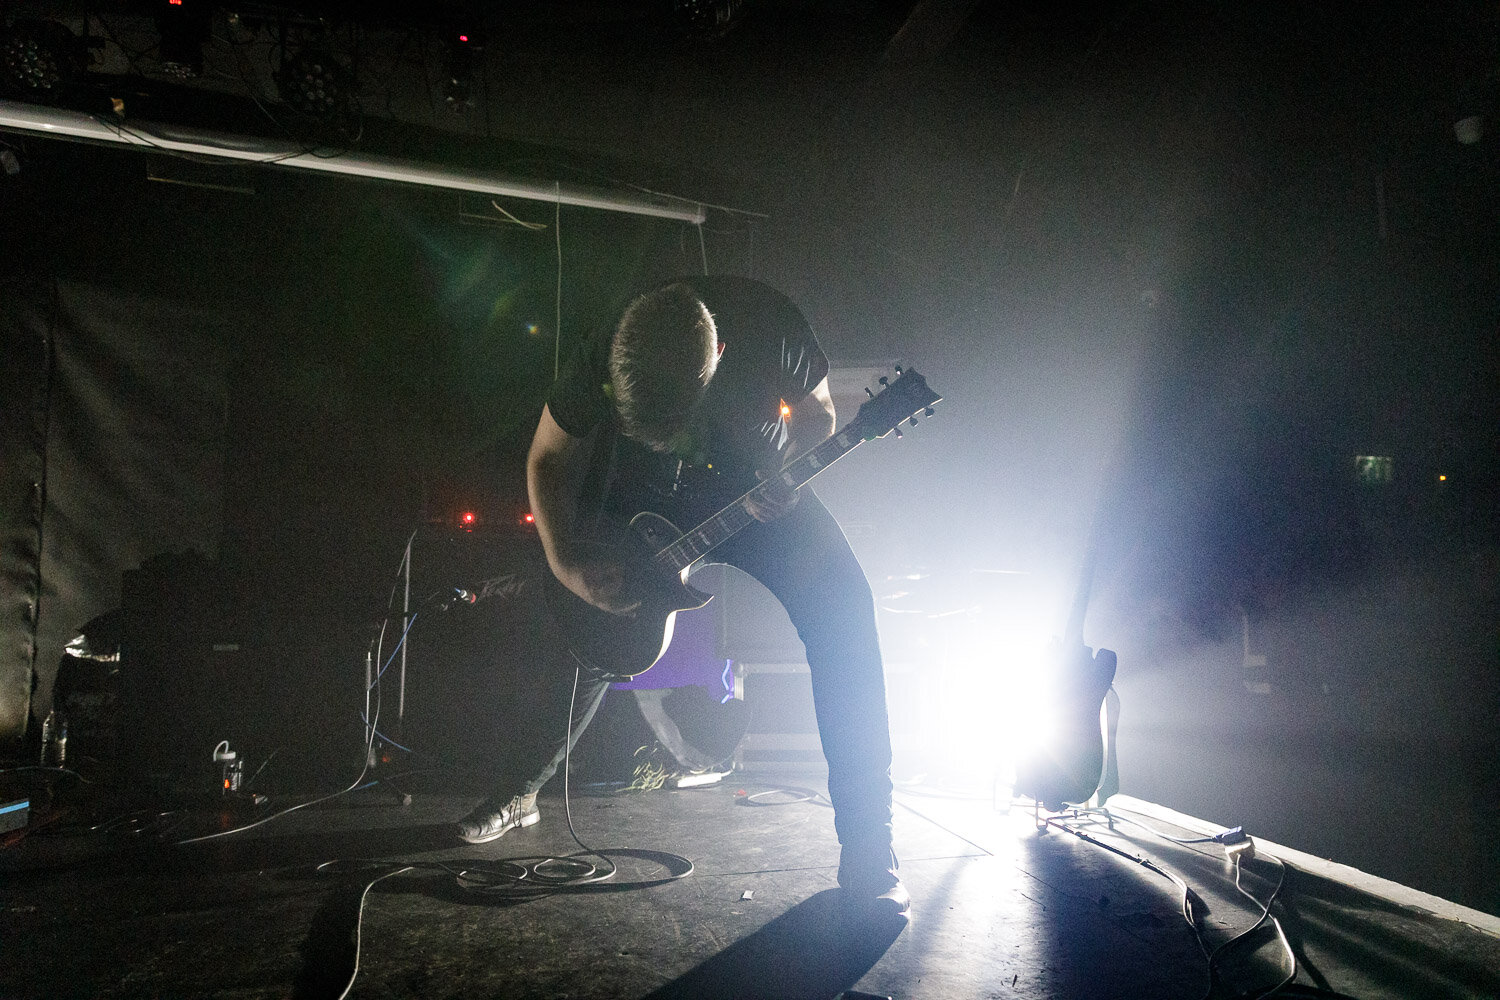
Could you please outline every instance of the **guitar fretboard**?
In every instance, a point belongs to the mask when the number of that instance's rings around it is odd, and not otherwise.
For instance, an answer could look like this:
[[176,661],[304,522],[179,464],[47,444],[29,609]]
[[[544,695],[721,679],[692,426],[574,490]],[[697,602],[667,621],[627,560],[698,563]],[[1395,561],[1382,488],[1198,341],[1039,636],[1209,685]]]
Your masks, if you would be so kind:
[[[680,572],[754,521],[746,502],[765,487],[757,486],[726,506],[661,550],[653,558],[663,572]],[[863,439],[850,428],[845,428],[783,467],[778,474],[783,483],[792,488],[800,487],[830,465],[854,449]]]

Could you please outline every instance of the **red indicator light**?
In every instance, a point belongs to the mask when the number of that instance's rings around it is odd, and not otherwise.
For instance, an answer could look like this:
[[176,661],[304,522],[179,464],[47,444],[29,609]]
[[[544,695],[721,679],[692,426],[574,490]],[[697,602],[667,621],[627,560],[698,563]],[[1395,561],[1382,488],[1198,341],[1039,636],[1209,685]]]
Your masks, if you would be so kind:
[[[467,43],[469,41],[469,37],[465,34],[461,34],[458,36],[458,40],[463,43]],[[178,2],[178,0],[174,0],[174,2]]]
[[534,514],[529,512],[524,515],[522,521],[527,524],[534,524],[535,522]]
[[175,6],[180,6],[183,4],[183,0],[168,0],[169,4]]
[[780,417],[784,420],[790,417],[791,413],[791,408],[783,399],[780,403]]
[[473,524],[476,520],[474,512],[466,512],[462,514],[461,519],[462,523],[467,524]]

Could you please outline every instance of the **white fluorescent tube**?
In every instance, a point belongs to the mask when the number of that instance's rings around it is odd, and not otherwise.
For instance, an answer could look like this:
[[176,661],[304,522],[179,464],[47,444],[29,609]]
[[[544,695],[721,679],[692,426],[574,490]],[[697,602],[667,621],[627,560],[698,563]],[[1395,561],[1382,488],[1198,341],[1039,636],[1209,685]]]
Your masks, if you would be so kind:
[[54,137],[95,141],[339,174],[347,174],[404,183],[623,212],[701,224],[705,219],[704,205],[687,200],[647,194],[621,195],[604,190],[508,178],[502,175],[347,151],[336,155],[316,155],[303,146],[251,137],[157,124],[132,123],[127,126],[79,112],[0,100],[0,127]]

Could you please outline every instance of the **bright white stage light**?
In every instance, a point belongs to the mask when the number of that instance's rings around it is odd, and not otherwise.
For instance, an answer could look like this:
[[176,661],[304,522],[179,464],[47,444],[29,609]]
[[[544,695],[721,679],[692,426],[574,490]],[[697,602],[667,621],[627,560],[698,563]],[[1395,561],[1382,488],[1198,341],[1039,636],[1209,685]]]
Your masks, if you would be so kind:
[[924,758],[953,777],[967,783],[998,781],[1007,788],[1013,780],[1016,762],[1046,735],[1040,730],[1041,716],[1035,709],[1039,701],[1043,663],[1051,636],[1033,620],[1017,615],[1007,619],[952,624],[950,637],[922,668],[925,710],[917,713],[915,743]]

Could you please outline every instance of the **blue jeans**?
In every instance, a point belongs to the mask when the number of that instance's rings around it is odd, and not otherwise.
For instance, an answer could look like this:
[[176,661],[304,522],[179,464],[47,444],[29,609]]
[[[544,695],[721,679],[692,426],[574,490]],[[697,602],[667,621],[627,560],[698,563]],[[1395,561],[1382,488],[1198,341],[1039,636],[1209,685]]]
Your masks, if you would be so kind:
[[[882,661],[871,589],[838,523],[810,488],[803,487],[794,510],[774,522],[752,524],[708,555],[711,561],[730,564],[750,574],[770,590],[785,608],[805,647],[821,744],[829,769],[829,790],[839,842],[846,847],[889,848],[892,813],[891,750]],[[574,677],[567,653],[548,656],[549,693],[537,707],[544,730],[554,735],[525,748],[512,747],[535,765],[522,793],[537,791],[552,777],[564,756],[563,722]],[[575,741],[593,716],[609,686],[609,681],[580,673],[570,728]]]

